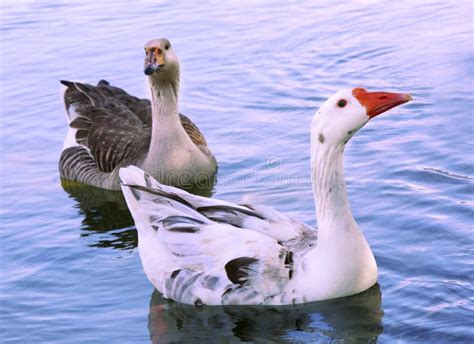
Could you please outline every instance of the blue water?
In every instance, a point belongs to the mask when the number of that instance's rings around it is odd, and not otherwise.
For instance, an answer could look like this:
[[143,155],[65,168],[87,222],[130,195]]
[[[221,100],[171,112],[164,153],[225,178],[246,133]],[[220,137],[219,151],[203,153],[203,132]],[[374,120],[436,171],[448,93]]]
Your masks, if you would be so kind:
[[[5,343],[130,343],[275,341],[284,342],[474,342],[474,275],[473,202],[474,180],[473,9],[470,1],[373,1],[333,2],[207,1],[179,4],[175,1],[6,1],[1,2],[1,89],[1,135],[0,340]],[[195,308],[164,301],[147,280],[140,265],[133,222],[120,195],[61,184],[56,167],[67,128],[58,79],[71,79],[94,83],[103,78],[135,95],[149,97],[143,70],[143,43],[154,37],[169,37],[182,64],[181,110],[200,126],[220,165],[214,197],[269,205],[315,225],[315,213],[309,181],[309,123],[322,100],[341,88],[363,86],[367,89],[410,92],[415,100],[373,120],[350,142],[346,150],[345,170],[353,213],[375,253],[380,273],[378,285],[362,294],[337,300],[275,310],[247,307]]]

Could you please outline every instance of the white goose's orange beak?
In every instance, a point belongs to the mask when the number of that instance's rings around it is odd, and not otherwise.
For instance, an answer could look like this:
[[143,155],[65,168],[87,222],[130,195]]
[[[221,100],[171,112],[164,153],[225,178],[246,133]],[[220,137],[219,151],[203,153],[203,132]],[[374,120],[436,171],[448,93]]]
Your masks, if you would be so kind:
[[391,109],[392,108],[405,103],[413,99],[409,94],[400,93],[380,92],[368,92],[362,88],[354,88],[352,92],[353,96],[366,108],[368,117],[372,118],[381,114]]

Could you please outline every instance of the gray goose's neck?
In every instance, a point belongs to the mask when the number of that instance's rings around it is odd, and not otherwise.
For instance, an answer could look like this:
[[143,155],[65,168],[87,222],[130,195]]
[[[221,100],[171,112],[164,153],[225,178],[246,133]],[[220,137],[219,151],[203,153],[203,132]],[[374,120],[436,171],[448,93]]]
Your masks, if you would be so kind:
[[179,121],[178,101],[179,87],[179,80],[167,80],[163,81],[155,80],[150,78],[150,85],[152,101],[152,113],[153,125],[160,122]]
[[152,113],[152,135],[149,150],[144,162],[145,168],[151,171],[155,170],[161,162],[160,159],[163,153],[176,145],[185,133],[181,124],[178,107],[179,80],[157,80],[150,78],[149,81],[151,91]]
[[349,234],[354,231],[359,231],[356,223],[353,217],[349,204],[343,169],[343,159],[344,145],[342,142],[334,144],[329,142],[324,142],[324,137],[319,133],[313,132],[311,142],[311,171],[313,191],[315,201],[319,231],[319,241],[324,242],[331,240],[337,240],[338,236]]

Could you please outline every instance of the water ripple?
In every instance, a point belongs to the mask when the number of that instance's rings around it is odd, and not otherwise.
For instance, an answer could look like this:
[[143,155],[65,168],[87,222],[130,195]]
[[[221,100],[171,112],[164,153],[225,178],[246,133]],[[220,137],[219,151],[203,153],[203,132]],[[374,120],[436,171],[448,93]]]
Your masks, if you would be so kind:
[[[0,333],[10,343],[41,342],[145,342],[159,338],[241,341],[313,342],[317,341],[412,342],[473,342],[471,319],[473,261],[472,228],[474,163],[472,137],[473,80],[472,9],[471,2],[315,1],[205,1],[197,3],[139,0],[134,2],[61,0],[50,2],[4,0],[1,4],[0,176],[1,254]],[[171,39],[182,64],[180,108],[199,125],[220,164],[218,182],[208,193],[222,199],[266,204],[315,225],[315,213],[309,178],[309,134],[311,118],[322,101],[339,89],[355,87],[411,92],[415,100],[373,120],[347,145],[345,166],[352,211],[375,254],[380,272],[379,287],[357,296],[278,313],[265,310],[218,310],[181,307],[154,295],[148,308],[152,289],[143,272],[137,250],[136,232],[122,195],[60,184],[56,165],[67,129],[58,79],[71,79],[94,83],[103,78],[139,97],[148,97],[148,88],[142,72],[143,43],[156,35]]]

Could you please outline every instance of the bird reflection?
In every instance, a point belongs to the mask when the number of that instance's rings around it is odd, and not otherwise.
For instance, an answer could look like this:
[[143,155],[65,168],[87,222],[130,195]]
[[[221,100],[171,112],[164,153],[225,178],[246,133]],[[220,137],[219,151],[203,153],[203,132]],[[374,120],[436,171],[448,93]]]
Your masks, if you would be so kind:
[[[89,246],[96,247],[104,247],[127,250],[133,249],[137,246],[138,240],[134,222],[121,191],[114,191],[106,190],[70,181],[62,180],[61,183],[63,188],[76,203],[76,207],[83,218],[81,228],[83,237],[93,237],[95,241]],[[215,181],[187,189],[186,191],[203,196],[208,197],[212,196],[212,191]]]
[[165,299],[155,290],[152,295],[150,304],[149,321],[150,338],[153,343],[185,342],[207,342],[210,337],[216,342],[283,342],[288,341],[295,342],[329,342],[336,341],[363,342],[376,343],[378,336],[383,332],[381,303],[382,299],[379,284],[360,294],[348,297],[331,300],[292,306],[265,307],[261,306],[230,306],[198,307],[180,304]]

